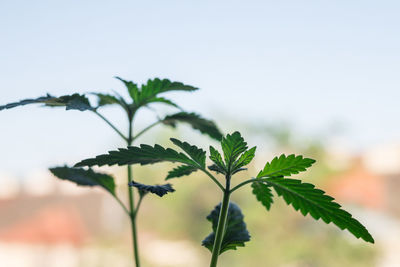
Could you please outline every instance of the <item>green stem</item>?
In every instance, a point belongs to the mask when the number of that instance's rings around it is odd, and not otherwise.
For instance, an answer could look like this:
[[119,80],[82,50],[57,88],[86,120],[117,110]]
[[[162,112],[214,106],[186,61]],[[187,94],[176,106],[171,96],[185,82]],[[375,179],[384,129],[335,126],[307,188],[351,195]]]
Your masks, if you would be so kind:
[[139,137],[144,133],[153,127],[157,125],[162,121],[160,120],[157,121],[151,124],[145,128],[137,134],[134,136],[132,140],[134,141],[135,140]]
[[221,246],[223,239],[225,231],[228,212],[229,205],[230,193],[229,186],[230,188],[230,178],[228,175],[226,178],[226,187],[224,191],[223,198],[220,211],[216,234],[214,242],[214,246],[212,252],[212,256],[210,264],[210,267],[216,267],[221,248]]
[[[132,237],[133,247],[134,259],[136,267],[140,267],[140,262],[138,250],[137,233],[136,220],[137,210],[140,206],[141,198],[136,209],[135,210],[134,201],[134,196],[132,187],[128,186],[129,202],[129,211],[119,198],[116,196],[114,197],[128,215],[131,221]],[[92,111],[109,125],[112,129],[126,141],[128,146],[130,146],[134,140],[133,135],[133,119],[136,112],[130,113],[128,112],[129,127],[128,138],[119,131],[117,127],[116,127],[107,119],[102,115],[95,110]],[[127,168],[128,184],[133,180],[132,168],[129,164]]]
[[119,204],[128,216],[130,216],[130,212],[123,203],[117,196],[114,196],[114,197]]
[[[131,186],[128,187],[129,196],[129,200],[130,216],[131,224],[132,236],[133,246],[134,258],[136,266],[136,267],[140,267],[139,255],[138,250],[137,234],[136,223],[136,211],[134,205],[134,198],[133,191]],[[133,178],[131,165],[128,165],[128,182],[132,182]]]
[[111,122],[102,115],[95,110],[93,110],[93,112],[109,125],[112,129],[126,141],[128,141],[128,138],[125,137]]
[[143,196],[140,196],[139,200],[136,206],[134,217],[135,220],[137,215],[137,214],[141,205],[143,198]]
[[[138,248],[137,236],[136,217],[136,210],[134,204],[134,197],[133,190],[131,186],[128,187],[129,200],[130,216],[131,224],[132,238],[133,246],[134,258],[136,266],[136,267],[140,267],[140,264]],[[128,146],[132,145],[133,140],[132,136],[133,132],[133,120],[134,114],[131,115],[127,117],[129,117],[129,129],[127,143]],[[128,174],[128,183],[133,182],[132,166],[128,164],[127,168]]]

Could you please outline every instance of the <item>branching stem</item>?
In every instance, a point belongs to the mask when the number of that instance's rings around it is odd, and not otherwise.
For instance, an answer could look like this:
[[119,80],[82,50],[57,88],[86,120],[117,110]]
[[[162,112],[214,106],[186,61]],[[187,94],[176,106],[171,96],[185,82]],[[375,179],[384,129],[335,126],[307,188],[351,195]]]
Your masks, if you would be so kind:
[[114,197],[119,204],[125,212],[129,217],[131,216],[130,212],[121,200],[122,199],[120,199],[116,196],[114,196]]
[[140,196],[140,197],[136,206],[135,212],[134,215],[134,220],[136,220],[136,217],[142,202],[144,196]]

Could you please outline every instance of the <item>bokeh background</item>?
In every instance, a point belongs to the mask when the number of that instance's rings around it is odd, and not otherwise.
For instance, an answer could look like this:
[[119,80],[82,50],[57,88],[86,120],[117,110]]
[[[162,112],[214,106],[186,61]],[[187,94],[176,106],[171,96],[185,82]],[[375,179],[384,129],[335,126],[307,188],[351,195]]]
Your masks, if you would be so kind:
[[[243,189],[232,199],[242,207],[253,240],[236,252],[228,252],[221,255],[220,266],[291,266],[368,266],[391,267],[400,266],[400,126],[398,122],[400,91],[400,5],[398,1],[62,1],[4,1],[0,1],[0,104],[50,93],[56,95],[114,90],[127,97],[123,86],[113,75],[140,83],[155,77],[167,78],[200,87],[199,92],[169,96],[185,109],[215,120],[224,133],[240,130],[249,144],[258,146],[257,158],[247,172],[235,178],[238,182],[255,173],[269,160],[280,153],[296,153],[317,159],[317,164],[308,172],[299,176],[303,180],[315,183],[333,196],[366,225],[375,238],[376,245],[367,244],[332,226],[306,218],[278,199],[269,213],[250,194],[250,188]],[[128,220],[110,196],[100,190],[80,188],[52,177],[46,169],[51,166],[70,164],[124,145],[115,133],[90,113],[28,106],[0,112],[0,267],[82,267],[133,266]],[[177,192],[162,198],[148,195],[139,218],[139,238],[144,266],[207,266],[211,254],[199,243],[212,230],[205,218],[220,200],[219,191],[205,176],[195,174],[173,181]],[[169,145],[169,137],[179,137],[199,146],[216,143],[183,126],[175,130],[157,127],[137,142]],[[146,183],[161,183],[171,163],[133,168],[137,179]],[[116,175],[121,197],[126,199],[125,168],[102,168]],[[118,108],[108,108],[102,113],[125,131],[126,121]],[[137,116],[136,131],[155,121],[154,112],[146,111]],[[174,111],[158,106],[157,114],[166,114]]]

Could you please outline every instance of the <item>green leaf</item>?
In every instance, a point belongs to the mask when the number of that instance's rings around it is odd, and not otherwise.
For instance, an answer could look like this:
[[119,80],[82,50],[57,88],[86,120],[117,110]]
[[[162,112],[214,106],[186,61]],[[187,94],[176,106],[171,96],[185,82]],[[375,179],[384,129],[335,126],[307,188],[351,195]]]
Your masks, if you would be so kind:
[[198,170],[198,169],[192,166],[184,165],[182,165],[175,168],[168,172],[168,176],[165,178],[166,180],[174,178],[176,178],[184,176],[189,175],[194,172]]
[[209,169],[220,173],[222,174],[226,174],[227,172],[225,164],[220,153],[214,147],[210,146],[209,151],[210,149],[210,156],[209,158],[216,164],[209,166]]
[[120,103],[120,101],[116,96],[108,94],[98,93],[91,93],[96,96],[97,96],[98,100],[98,102],[97,106],[99,107],[107,105],[111,105],[115,104],[122,105],[122,103]]
[[226,175],[226,170],[223,169],[219,166],[215,164],[211,164],[213,165],[208,166],[209,170],[214,171],[221,174]]
[[254,147],[244,152],[235,163],[234,163],[232,168],[234,171],[243,167],[247,165],[251,162],[255,155],[256,147]]
[[172,82],[166,78],[162,80],[158,78],[153,79],[149,79],[146,84],[141,85],[140,89],[134,82],[128,81],[121,78],[115,77],[124,83],[127,88],[130,95],[133,101],[135,109],[137,109],[142,106],[144,106],[151,103],[158,102],[178,107],[176,104],[169,100],[157,95],[170,91],[188,91],[188,92],[197,90],[198,88],[178,82]]
[[48,169],[52,172],[53,176],[54,175],[58,178],[64,180],[68,180],[77,184],[77,185],[88,186],[100,186],[102,187],[114,196],[115,196],[115,185],[113,177],[109,175],[101,173],[95,172],[91,169],[86,170],[81,168],[73,168],[65,166],[63,167],[57,167]]
[[188,85],[186,85],[180,82],[171,82],[171,81],[167,79],[162,79],[157,78],[153,79],[149,79],[145,85],[144,83],[141,87],[141,92],[142,98],[146,99],[151,98],[157,95],[158,94],[164,93],[170,91],[185,91],[189,92],[198,90],[198,88]]
[[197,147],[186,142],[182,142],[179,140],[174,138],[170,138],[171,141],[176,145],[186,152],[199,166],[200,167],[204,169],[205,168],[206,152],[203,150]]
[[278,195],[283,197],[287,204],[289,204],[293,206],[295,210],[299,210],[304,216],[309,213],[313,218],[317,220],[320,218],[327,224],[331,222],[338,226],[342,230],[346,229],[356,237],[361,238],[368,242],[374,243],[374,239],[363,225],[355,219],[353,218],[351,214],[342,209],[338,203],[334,202],[332,197],[325,195],[325,192],[319,189],[316,189],[314,185],[307,183],[303,183],[299,180],[279,177],[275,177],[264,180],[266,183],[274,188]]
[[273,202],[273,196],[271,190],[269,186],[261,182],[253,182],[252,185],[251,185],[253,189],[252,192],[256,197],[257,200],[268,210],[270,210],[270,208]]
[[166,149],[159,145],[152,146],[143,144],[139,146],[141,147],[132,146],[125,149],[121,148],[116,151],[109,151],[108,154],[99,155],[94,158],[87,159],[80,162],[75,165],[76,167],[91,166],[97,165],[100,166],[107,165],[111,166],[116,164],[122,166],[122,165],[141,164],[141,165],[152,164],[165,161],[170,162],[178,162],[193,166],[197,168],[198,164],[191,159],[186,155],[178,152],[170,148]]
[[[239,247],[245,247],[245,242],[250,241],[250,237],[249,233],[246,228],[246,225],[243,219],[244,217],[238,205],[231,202],[229,205],[227,219],[226,228],[221,246],[220,254],[228,250],[235,250]],[[221,205],[222,204],[218,204],[214,209],[207,217],[207,220],[211,222],[212,226],[213,232],[209,235],[202,241],[202,245],[204,246],[212,252],[213,246],[214,246],[215,234],[217,228]]]
[[0,105],[0,110],[7,109],[29,104],[33,104],[42,103],[47,106],[56,107],[62,106],[60,107],[66,107],[66,110],[77,110],[82,111],[89,110],[93,110],[90,104],[88,99],[83,95],[76,94],[60,96],[61,97],[55,97],[47,94],[47,96],[41,97],[34,99],[25,99],[18,102],[11,103],[1,106]]
[[214,122],[203,118],[199,115],[194,113],[181,112],[166,116],[162,121],[164,124],[175,128],[177,123],[181,122],[189,124],[193,129],[198,130],[203,134],[205,134],[216,140],[221,141],[222,135],[220,131]]
[[161,103],[169,105],[180,109],[180,107],[176,104],[170,100],[163,97],[155,97],[151,99],[149,99],[147,103],[149,104],[154,103]]
[[230,171],[233,164],[239,156],[239,155],[247,150],[247,144],[242,137],[240,133],[236,131],[231,135],[228,134],[226,137],[222,138],[221,144],[224,155],[225,163],[227,167],[228,171],[229,169]]
[[136,103],[140,101],[140,92],[138,87],[137,84],[133,83],[132,81],[128,81],[123,79],[119,77],[114,77],[124,83],[127,89],[129,94],[134,102]]
[[127,185],[132,186],[138,188],[141,193],[143,194],[148,193],[152,193],[158,195],[160,198],[169,192],[173,192],[176,190],[172,188],[171,184],[157,185],[147,185],[135,182],[131,182]]
[[271,162],[266,164],[264,168],[257,176],[257,178],[265,177],[282,176],[289,176],[304,171],[314,163],[315,163],[315,160],[308,158],[303,158],[303,156],[299,156],[291,155],[287,156],[283,154],[279,157],[275,157]]

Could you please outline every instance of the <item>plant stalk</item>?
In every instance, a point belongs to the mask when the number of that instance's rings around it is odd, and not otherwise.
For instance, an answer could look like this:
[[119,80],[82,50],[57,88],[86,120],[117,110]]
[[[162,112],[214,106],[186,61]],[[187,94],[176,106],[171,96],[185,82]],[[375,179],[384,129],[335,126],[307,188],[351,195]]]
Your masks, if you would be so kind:
[[224,191],[223,198],[220,211],[216,234],[214,242],[214,246],[212,252],[212,256],[210,264],[210,267],[216,267],[221,248],[221,246],[225,232],[226,224],[228,213],[229,204],[230,196],[230,176],[226,176],[226,187]]
[[[136,217],[136,211],[134,203],[134,195],[133,190],[131,186],[128,186],[129,201],[130,215],[131,227],[132,235],[133,249],[135,265],[136,267],[140,267],[140,262],[138,248],[137,236]],[[133,141],[132,133],[133,125],[133,115],[129,117],[129,131],[128,135],[127,144],[129,146],[131,146]],[[132,166],[128,164],[127,168],[128,176],[128,183],[132,182],[133,180]]]
[[[130,219],[131,223],[133,250],[135,265],[136,267],[140,267],[140,262],[138,250],[137,234],[136,219],[137,211],[134,204],[134,196],[132,187],[128,186],[129,202],[129,212],[120,199],[117,196],[116,199],[121,206],[128,215]],[[128,146],[130,146],[134,140],[133,135],[133,118],[136,112],[128,113],[129,127],[128,138],[123,135],[120,130],[102,115],[95,110],[92,111],[109,125],[112,129],[126,141]],[[132,167],[131,165],[127,165],[127,172],[128,184],[133,180]]]
[[[137,235],[136,224],[136,213],[134,205],[134,198],[133,191],[131,186],[128,187],[129,196],[129,200],[130,216],[131,224],[132,236],[133,246],[134,258],[136,266],[136,267],[140,267],[140,263],[138,249]],[[133,180],[132,177],[132,170],[131,165],[128,165],[128,182],[130,182]]]

